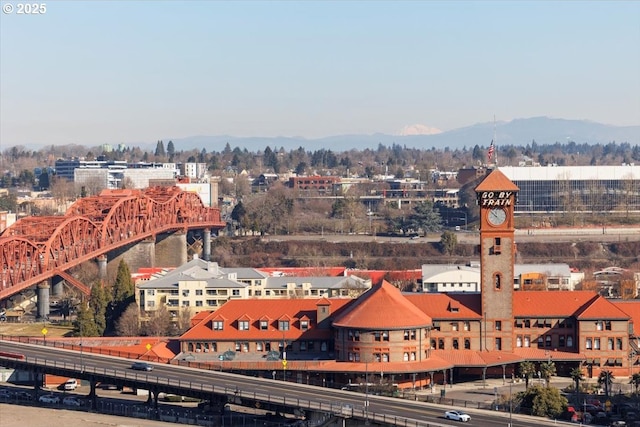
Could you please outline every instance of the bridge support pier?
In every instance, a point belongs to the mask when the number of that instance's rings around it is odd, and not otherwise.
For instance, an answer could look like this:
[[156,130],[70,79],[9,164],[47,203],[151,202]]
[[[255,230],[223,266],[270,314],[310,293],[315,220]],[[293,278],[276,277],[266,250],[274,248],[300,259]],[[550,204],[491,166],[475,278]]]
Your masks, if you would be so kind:
[[103,254],[104,255],[100,255],[95,259],[98,264],[99,274],[99,278],[103,280],[107,279],[107,256]]
[[38,283],[37,288],[37,320],[44,320],[48,319],[50,312],[50,301],[49,297],[50,285],[48,281]]
[[54,276],[51,280],[52,282],[51,291],[51,295],[55,297],[63,296],[64,292],[64,283],[63,279],[58,276]]
[[204,230],[203,243],[203,259],[206,261],[211,261],[211,229],[209,228],[205,228]]
[[91,402],[91,408],[94,410],[98,409],[97,408],[97,399],[98,397],[96,391],[96,382],[94,379],[90,379],[90,392],[88,396]]
[[155,245],[155,265],[165,267],[177,267],[187,263],[187,233],[184,231],[177,231],[172,233],[159,235],[157,237]]

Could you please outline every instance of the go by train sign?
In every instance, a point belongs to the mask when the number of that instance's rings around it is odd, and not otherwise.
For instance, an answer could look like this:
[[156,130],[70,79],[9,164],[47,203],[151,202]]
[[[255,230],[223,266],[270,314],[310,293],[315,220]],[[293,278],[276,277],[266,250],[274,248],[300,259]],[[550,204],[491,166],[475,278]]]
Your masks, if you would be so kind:
[[480,193],[479,192],[480,207],[496,207],[513,206],[515,199],[515,191],[485,191]]

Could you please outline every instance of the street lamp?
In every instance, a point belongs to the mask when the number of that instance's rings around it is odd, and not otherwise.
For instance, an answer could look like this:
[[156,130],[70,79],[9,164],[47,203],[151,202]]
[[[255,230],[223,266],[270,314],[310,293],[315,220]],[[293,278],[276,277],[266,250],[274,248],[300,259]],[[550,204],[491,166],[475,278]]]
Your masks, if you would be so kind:
[[514,379],[513,372],[512,375],[511,381],[509,384],[509,422],[508,426],[511,427],[512,427],[512,386]]

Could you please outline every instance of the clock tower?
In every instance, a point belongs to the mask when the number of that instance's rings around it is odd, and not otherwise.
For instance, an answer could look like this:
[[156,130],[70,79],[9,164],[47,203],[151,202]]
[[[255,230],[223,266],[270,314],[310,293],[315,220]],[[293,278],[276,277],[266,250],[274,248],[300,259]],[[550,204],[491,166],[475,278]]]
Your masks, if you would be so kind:
[[475,189],[480,210],[481,295],[483,316],[481,346],[482,350],[497,351],[513,351],[513,304],[515,252],[516,254],[515,237],[514,210],[519,188],[500,171],[495,168]]

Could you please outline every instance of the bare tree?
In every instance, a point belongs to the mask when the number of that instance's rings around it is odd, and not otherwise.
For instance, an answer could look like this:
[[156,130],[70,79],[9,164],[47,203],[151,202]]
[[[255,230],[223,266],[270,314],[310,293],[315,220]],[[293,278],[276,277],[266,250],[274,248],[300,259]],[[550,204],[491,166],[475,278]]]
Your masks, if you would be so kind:
[[137,336],[140,334],[139,315],[138,307],[135,303],[131,303],[126,309],[116,322],[116,334],[119,336]]
[[164,336],[168,335],[171,330],[171,316],[168,310],[164,305],[160,305],[156,311],[149,318],[144,326],[144,331],[146,335],[151,336]]
[[193,314],[190,308],[185,306],[180,310],[179,315],[177,321],[177,325],[178,333],[181,334],[187,331],[191,326],[191,321]]

